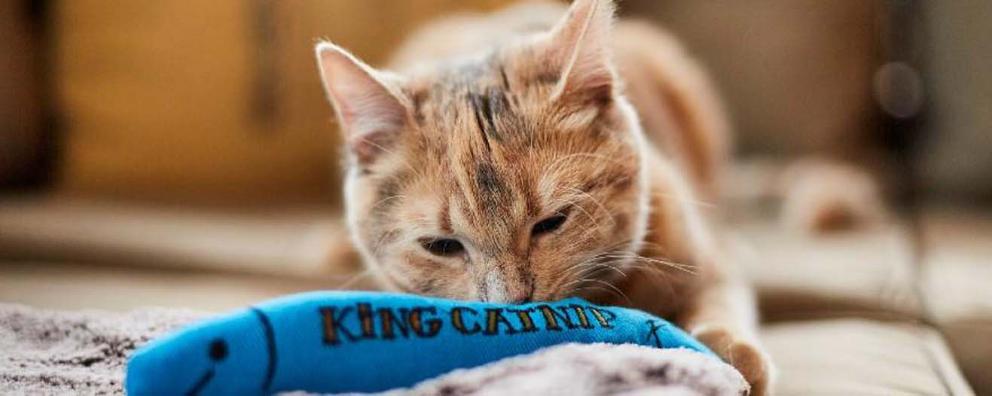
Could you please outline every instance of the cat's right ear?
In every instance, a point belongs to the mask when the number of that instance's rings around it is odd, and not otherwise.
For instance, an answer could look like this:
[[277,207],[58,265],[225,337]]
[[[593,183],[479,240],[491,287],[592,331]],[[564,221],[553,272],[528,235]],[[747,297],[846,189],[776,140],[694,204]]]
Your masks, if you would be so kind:
[[388,148],[406,126],[409,113],[404,97],[393,78],[370,67],[345,50],[329,42],[321,42],[316,47],[316,52],[320,74],[326,94],[335,110],[349,150],[359,165],[369,165],[382,153],[388,151]]

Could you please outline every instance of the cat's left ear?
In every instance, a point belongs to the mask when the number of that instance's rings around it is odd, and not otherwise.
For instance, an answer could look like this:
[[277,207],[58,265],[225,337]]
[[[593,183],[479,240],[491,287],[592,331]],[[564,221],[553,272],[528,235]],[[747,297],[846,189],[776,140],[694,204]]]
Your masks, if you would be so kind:
[[394,142],[407,124],[409,113],[405,98],[395,80],[388,75],[372,68],[343,49],[331,43],[323,42],[316,46],[316,53],[322,81],[327,95],[335,110],[349,150],[360,165],[368,165]]
[[549,52],[555,64],[560,66],[560,78],[555,92],[556,98],[576,98],[581,100],[608,101],[612,96],[617,80],[611,59],[610,38],[614,16],[614,3],[610,0],[576,0],[569,9],[566,15],[551,32]]

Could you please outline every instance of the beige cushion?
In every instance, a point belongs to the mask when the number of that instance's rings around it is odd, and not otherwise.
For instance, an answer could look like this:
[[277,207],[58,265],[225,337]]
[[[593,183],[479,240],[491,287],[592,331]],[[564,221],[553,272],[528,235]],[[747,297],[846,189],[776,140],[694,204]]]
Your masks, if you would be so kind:
[[324,208],[283,208],[214,210],[128,204],[116,202],[34,197],[30,198],[0,200],[0,258],[92,263],[117,265],[207,270],[293,277],[322,278],[332,287],[337,279],[345,279],[357,270],[357,260],[339,245],[348,242],[348,235],[331,210]]
[[19,199],[5,198],[0,203],[0,300],[61,309],[96,308],[122,310],[148,306],[182,307],[209,310],[228,310],[293,292],[344,287],[368,289],[368,277],[362,276],[355,257],[335,245],[348,239],[332,212],[319,208],[284,208],[261,210],[240,209],[211,210],[36,197]]
[[925,259],[923,288],[930,313],[947,339],[965,375],[979,394],[992,395],[992,310],[992,218],[987,214],[964,211],[951,211],[936,209],[928,212],[924,217],[925,232],[928,250]]
[[909,324],[899,324],[859,319],[839,319],[775,324],[766,327],[762,333],[763,339],[778,369],[779,379],[776,394],[781,396],[806,395],[971,395],[972,391],[961,376],[940,335],[928,327]]
[[86,263],[59,261],[6,261],[0,258],[0,302],[17,303],[53,309],[82,310],[94,309],[123,311],[147,307],[183,308],[217,312],[236,309],[287,294],[325,288],[332,283],[324,279],[307,279],[240,273],[150,268],[146,265],[122,266],[93,265]]
[[904,230],[894,225],[856,232],[822,236],[809,236],[787,231],[771,221],[751,220],[734,226],[736,237],[742,243],[742,262],[756,287],[765,320],[776,320],[835,317],[917,318],[920,314],[920,302],[915,290],[912,251],[908,237]]

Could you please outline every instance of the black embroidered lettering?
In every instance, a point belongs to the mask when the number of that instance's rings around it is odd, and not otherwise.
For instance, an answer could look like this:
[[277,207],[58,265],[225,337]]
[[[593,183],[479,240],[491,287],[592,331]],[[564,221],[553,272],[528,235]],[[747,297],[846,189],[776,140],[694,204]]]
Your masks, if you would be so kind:
[[341,342],[341,338],[339,334],[344,336],[348,341],[355,341],[356,337],[346,328],[343,325],[344,318],[353,310],[349,307],[337,311],[335,307],[322,307],[319,311],[322,316],[323,332],[323,341],[325,344],[336,345]]
[[468,312],[475,316],[479,313],[476,310],[465,307],[454,307],[451,311],[451,319],[453,327],[462,334],[467,335],[478,333],[481,329],[481,325],[475,322],[471,328],[466,327],[464,320],[464,316],[463,312]]
[[563,329],[559,324],[558,320],[561,320],[568,329],[573,329],[577,326],[572,321],[565,310],[563,308],[563,313],[558,313],[551,307],[547,305],[541,305],[536,307],[542,314],[545,320],[545,330],[560,331]]
[[358,317],[360,318],[362,338],[375,338],[374,319],[371,305],[367,303],[356,303]]
[[579,323],[579,325],[583,328],[589,329],[593,328],[592,324],[590,323],[586,314],[582,306],[578,305],[571,305],[570,307],[574,310],[577,316]]
[[502,309],[498,308],[490,308],[486,310],[487,315],[485,335],[495,335],[499,334],[499,328],[502,323],[506,328],[505,334],[515,334],[517,331],[506,317],[502,315]]
[[407,325],[404,319],[407,317],[407,309],[399,309],[399,318],[394,314],[393,310],[386,308],[381,308],[377,310],[380,318],[381,336],[385,339],[394,339],[396,336],[394,332],[394,327],[399,330],[403,337],[407,339],[409,330]]
[[507,309],[508,312],[515,313],[518,317],[520,321],[521,325],[521,332],[535,332],[538,330],[534,323],[533,319],[530,314],[533,312],[534,308],[530,308],[521,310],[511,309]]
[[616,318],[616,314],[608,310],[592,307],[587,307],[599,324],[604,328],[610,328],[614,327],[609,323]]
[[[432,307],[414,307],[411,311],[408,317],[408,321],[411,329],[413,330],[415,334],[421,337],[434,337],[439,333],[442,326],[442,322],[440,319],[433,317],[436,313],[436,308]],[[423,317],[425,312],[433,316],[425,321]],[[426,323],[426,330],[423,328]]]

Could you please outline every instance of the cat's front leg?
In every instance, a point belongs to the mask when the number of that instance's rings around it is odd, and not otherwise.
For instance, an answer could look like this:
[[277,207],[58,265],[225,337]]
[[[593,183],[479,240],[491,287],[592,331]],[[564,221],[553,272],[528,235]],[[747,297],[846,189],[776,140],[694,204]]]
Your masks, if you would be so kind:
[[713,233],[700,210],[700,202],[695,199],[692,189],[676,169],[653,155],[653,184],[649,230],[640,257],[648,257],[654,268],[643,272],[647,275],[660,272],[660,276],[633,276],[626,284],[628,293],[639,307],[660,315],[672,318],[726,361],[739,370],[751,386],[751,395],[769,395],[773,374],[773,367],[769,358],[757,340],[757,315],[753,293],[743,274],[739,273],[731,254]]
[[690,304],[680,324],[694,336],[740,372],[751,386],[751,395],[767,395],[771,393],[774,376],[774,368],[769,357],[758,341],[756,333],[757,325],[752,291],[745,283],[731,280],[716,280],[702,284],[696,299]]
[[[756,309],[751,289],[739,276],[725,273],[727,269],[714,266],[709,261],[701,261],[702,265],[693,265],[691,273],[664,267],[648,270],[633,271],[620,287],[625,297],[632,301],[633,307],[670,319],[689,332],[718,355],[722,359],[736,368],[751,386],[751,395],[770,395],[774,374],[774,366],[757,339]],[[613,304],[622,304],[622,301],[607,301]]]

